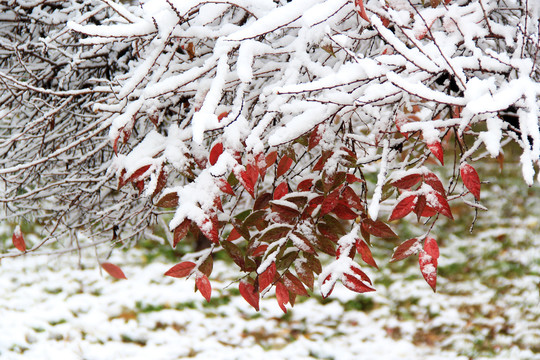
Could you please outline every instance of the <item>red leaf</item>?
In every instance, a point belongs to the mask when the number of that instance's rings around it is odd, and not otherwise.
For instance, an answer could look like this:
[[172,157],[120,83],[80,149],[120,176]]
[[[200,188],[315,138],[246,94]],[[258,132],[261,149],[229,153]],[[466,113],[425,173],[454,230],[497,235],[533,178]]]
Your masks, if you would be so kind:
[[270,153],[266,156],[265,162],[266,160],[266,168],[268,168],[274,164],[276,162],[278,153],[276,152],[278,151],[274,151]]
[[435,200],[431,197],[427,197],[428,203],[434,210],[443,215],[451,219],[453,219],[453,215],[452,215],[450,207],[444,195],[441,194],[437,192],[433,193],[431,193],[435,195]]
[[285,155],[280,160],[278,164],[276,176],[276,178],[281,176],[287,172],[290,168],[293,162],[293,159]]
[[117,279],[127,279],[125,275],[121,269],[117,265],[107,262],[103,262],[105,263],[101,263],[101,266],[108,274]]
[[19,251],[24,252],[26,251],[26,246],[22,232],[19,225],[17,225],[14,231],[12,236],[12,240],[13,244]]
[[218,116],[218,121],[220,121],[224,118],[228,116],[229,113],[225,111],[225,112],[220,113]]
[[426,253],[433,257],[433,258],[438,259],[439,255],[439,249],[437,243],[434,238],[428,237],[424,242],[424,249]]
[[246,281],[242,280],[239,285],[239,289],[240,293],[245,300],[253,307],[258,311],[259,311],[259,292],[255,290],[254,286]]
[[429,206],[425,206],[421,214],[421,217],[430,217],[435,215],[438,213],[433,208]]
[[183,239],[187,234],[190,228],[192,222],[188,219],[185,219],[180,225],[175,228],[174,232],[173,249],[177,245],[179,241]]
[[348,207],[342,203],[338,203],[332,211],[340,218],[344,220],[352,220],[357,219],[358,215]]
[[211,285],[209,280],[207,276],[203,274],[199,273],[200,275],[196,277],[195,283],[197,288],[208,302],[210,302],[211,298]]
[[395,248],[391,259],[390,262],[398,261],[406,258],[414,254],[420,249],[417,245],[419,244],[419,242],[417,238],[413,238],[405,241]]
[[360,277],[361,280],[371,285],[372,285],[372,283],[368,276],[358,267],[356,266],[351,266],[350,269],[353,273]]
[[168,173],[164,170],[163,166],[160,170],[157,181],[157,183],[156,187],[151,196],[152,200],[155,196],[161,192],[167,183]]
[[320,125],[319,125],[311,132],[308,144],[308,150],[310,150],[317,146],[322,138],[323,133],[322,132],[320,128]]
[[346,287],[350,290],[360,293],[375,291],[375,289],[368,285],[367,285],[356,277],[350,274],[344,274],[344,278],[342,281],[345,287]]
[[192,262],[188,261],[185,261],[175,265],[167,271],[164,275],[167,276],[175,277],[176,278],[180,278],[185,277],[191,274],[192,270],[195,268],[196,264]]
[[436,291],[437,269],[437,261],[439,254],[438,247],[436,241],[432,238],[427,238],[424,243],[424,251],[421,251],[419,255],[419,261],[420,269],[424,278],[433,290],[434,292]]
[[274,195],[273,196],[274,200],[276,200],[280,199],[285,195],[288,193],[288,184],[285,182],[283,182],[279,184],[274,191]]
[[152,165],[146,165],[138,169],[130,176],[126,182],[137,182],[147,171],[150,167]]
[[[321,288],[321,294],[324,299],[328,297],[332,292],[335,286],[335,281],[336,283],[335,277],[333,280],[332,274],[330,274],[324,279]],[[327,285],[326,284],[328,282],[332,282],[328,285]],[[328,286],[330,287],[327,289]]]
[[282,280],[289,291],[290,291],[294,294],[302,296],[309,296],[307,291],[304,287],[301,281],[289,271],[286,271]]
[[362,239],[357,239],[356,242],[356,248],[358,252],[361,256],[363,261],[367,263],[369,265],[374,267],[378,269],[378,267],[372,255],[371,251],[365,241],[361,240]]
[[263,272],[259,275],[259,290],[263,290],[271,284],[273,283],[276,273],[276,266],[275,262],[271,262],[273,263]]
[[259,246],[252,251],[251,256],[255,258],[259,256],[264,254],[266,251],[268,247],[268,245],[264,244]]
[[336,189],[325,197],[321,205],[321,213],[320,215],[322,216],[329,213],[335,208],[338,203],[339,197],[339,189]]
[[362,0],[355,0],[355,5],[358,9],[357,11],[361,18],[370,23],[370,20],[365,10],[364,5]]
[[410,195],[401,200],[395,207],[388,221],[391,221],[402,218],[409,214],[414,208],[416,202],[417,196],[415,195]]
[[398,237],[389,226],[380,220],[374,221],[369,218],[362,219],[361,227],[367,232],[372,235],[383,238],[393,238]]
[[308,191],[312,188],[313,184],[313,179],[307,179],[300,182],[297,187],[297,190],[301,192],[304,191]]
[[218,221],[217,216],[212,216],[209,218],[204,219],[202,225],[199,226],[199,228],[204,235],[210,240],[215,243],[219,243],[219,238],[218,229],[219,225]]
[[281,282],[277,282],[275,287],[276,293],[276,297],[278,304],[285,314],[286,312],[287,314],[287,310],[285,306],[289,301],[289,292],[284,284],[280,281]]
[[346,179],[347,183],[351,184],[357,182],[366,182],[360,178],[359,178],[352,174],[347,173],[346,175]]
[[209,159],[210,164],[213,165],[216,163],[219,157],[223,152],[224,148],[222,143],[221,142],[217,142],[213,147],[210,152]]
[[255,185],[257,181],[259,173],[256,167],[250,164],[246,164],[246,170],[240,172],[240,181],[253,198],[255,197],[254,192]]
[[342,280],[344,286],[353,291],[361,293],[375,291],[375,290],[371,285],[371,281],[367,275],[361,270],[355,266],[350,266],[351,273],[344,273]]
[[240,233],[235,229],[237,228],[233,228],[229,234],[227,238],[227,241],[233,241],[240,238],[241,237]]
[[436,141],[431,141],[427,143],[427,145],[429,149],[436,158],[440,161],[441,165],[445,166],[444,165],[443,150],[441,142],[438,140],[434,140]]
[[219,179],[217,184],[220,190],[224,193],[235,196],[235,194],[230,184],[224,179]]
[[446,193],[444,186],[440,180],[434,173],[428,172],[428,173],[424,175],[424,182],[432,187],[433,189],[441,194],[445,195]]
[[418,183],[422,178],[423,177],[419,174],[410,174],[412,175],[407,175],[402,178],[392,182],[392,185],[400,189],[409,189]]
[[344,199],[350,207],[352,207],[358,210],[363,210],[364,208],[362,201],[360,198],[350,186],[346,186],[343,190],[342,195],[342,199]]
[[120,138],[120,134],[118,134],[118,135],[114,140],[113,146],[113,150],[116,155],[118,154],[117,149],[118,142]]
[[463,182],[465,186],[473,195],[478,201],[480,198],[481,183],[478,174],[474,168],[470,165],[466,163],[462,163],[460,167],[460,174]]
[[325,164],[329,158],[333,155],[333,152],[329,150],[323,152],[321,157],[318,161],[313,168],[313,171],[319,171],[323,169]]
[[417,213],[417,218],[419,222],[420,218],[424,212],[424,208],[425,209],[427,204],[426,197],[426,196],[422,194],[423,195],[419,195],[417,201],[413,210],[416,215]]

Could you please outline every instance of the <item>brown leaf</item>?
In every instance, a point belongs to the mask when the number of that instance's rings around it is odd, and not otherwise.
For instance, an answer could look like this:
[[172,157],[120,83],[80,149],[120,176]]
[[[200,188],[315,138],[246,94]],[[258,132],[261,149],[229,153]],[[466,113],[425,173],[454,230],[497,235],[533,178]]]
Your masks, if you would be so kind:
[[101,266],[108,274],[117,279],[127,279],[125,275],[121,269],[117,265],[107,262],[103,262],[105,263],[101,263]]
[[175,192],[171,192],[162,196],[156,204],[157,207],[170,208],[176,207],[178,206],[179,198],[178,194]]

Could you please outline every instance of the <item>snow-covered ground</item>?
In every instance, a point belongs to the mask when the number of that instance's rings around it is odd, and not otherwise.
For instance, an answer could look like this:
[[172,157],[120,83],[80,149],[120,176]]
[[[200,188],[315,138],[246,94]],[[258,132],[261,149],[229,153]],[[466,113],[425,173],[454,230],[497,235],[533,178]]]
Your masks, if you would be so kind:
[[[540,359],[540,222],[540,189],[495,188],[487,200],[491,212],[481,213],[473,235],[463,230],[472,219],[467,209],[460,217],[463,221],[439,226],[435,229],[441,249],[438,290],[435,295],[422,279],[415,258],[395,264],[387,264],[393,244],[377,239],[374,252],[381,270],[371,271],[377,291],[366,295],[355,294],[338,285],[330,298],[325,300],[316,294],[298,303],[284,315],[271,295],[262,301],[260,313],[255,312],[238,294],[235,275],[228,272],[226,264],[216,260],[212,276],[213,298],[209,304],[194,289],[193,280],[167,278],[162,274],[174,264],[162,257],[147,264],[142,250],[115,253],[110,260],[122,267],[129,280],[118,281],[100,271],[91,255],[83,255],[81,268],[77,256],[49,258],[31,256],[1,260],[0,269],[0,359],[108,360],[113,359],[286,359],[464,359]],[[497,200],[503,192],[514,194],[512,203],[503,203]],[[395,225],[400,234],[415,230]],[[456,215],[461,208],[453,208]]]

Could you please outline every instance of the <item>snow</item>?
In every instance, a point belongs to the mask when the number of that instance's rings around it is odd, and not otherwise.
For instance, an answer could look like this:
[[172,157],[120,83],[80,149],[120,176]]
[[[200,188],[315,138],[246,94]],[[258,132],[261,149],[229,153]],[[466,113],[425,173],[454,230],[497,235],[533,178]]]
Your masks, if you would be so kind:
[[[0,349],[3,359],[12,360],[33,358],[46,359],[151,359],[165,360],[173,358],[218,359],[252,358],[268,359],[361,358],[371,360],[410,359],[468,359],[474,352],[474,344],[480,342],[494,349],[502,347],[491,354],[477,353],[475,359],[521,360],[540,359],[532,349],[538,342],[537,320],[540,315],[538,307],[537,275],[525,275],[517,279],[496,278],[505,291],[497,292],[474,279],[467,281],[449,280],[439,276],[439,293],[434,294],[419,276],[417,267],[409,266],[416,279],[404,281],[402,275],[394,275],[392,286],[377,286],[377,292],[359,297],[337,284],[330,298],[323,303],[315,296],[297,303],[286,319],[270,294],[261,300],[261,311],[259,315],[239,296],[230,294],[238,276],[229,272],[225,263],[215,262],[212,282],[214,298],[230,298],[228,303],[206,305],[200,294],[193,292],[193,281],[163,277],[163,273],[173,265],[163,259],[141,266],[145,254],[132,248],[128,253],[116,253],[111,261],[120,265],[127,275],[129,280],[117,281],[100,273],[91,254],[82,258],[83,269],[77,269],[77,257],[48,258],[44,257],[27,257],[3,260],[0,269],[0,285],[4,292],[0,302],[1,330]],[[532,240],[529,235],[531,220],[525,220],[468,238],[449,237],[442,248],[440,266],[464,263],[475,268],[482,254],[502,245],[497,238],[504,234],[517,245]],[[534,245],[530,254],[521,246],[514,246],[511,254],[500,253],[497,257],[507,256],[509,261],[518,258],[526,264],[535,264]],[[345,304],[359,303],[360,299],[372,299],[376,305],[373,310],[345,310]],[[505,260],[492,258],[477,265],[486,271],[493,267],[493,262]],[[465,253],[457,249],[471,242],[476,243]],[[432,336],[436,343],[427,343]],[[373,280],[378,284],[376,271]]]

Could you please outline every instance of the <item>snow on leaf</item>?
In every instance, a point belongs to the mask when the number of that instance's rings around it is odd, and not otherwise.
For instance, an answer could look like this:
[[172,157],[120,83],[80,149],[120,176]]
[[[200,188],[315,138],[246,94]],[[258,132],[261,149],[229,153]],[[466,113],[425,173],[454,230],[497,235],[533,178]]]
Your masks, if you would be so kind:
[[108,262],[104,262],[100,264],[101,266],[108,274],[117,279],[127,279],[127,278],[121,269],[121,268],[114,264]]
[[419,256],[419,263],[421,272],[425,280],[428,283],[435,293],[436,290],[437,270],[437,260],[439,255],[439,251],[436,242],[433,238],[426,238],[424,245],[424,250],[420,251]]
[[445,196],[438,192],[434,192],[426,195],[427,206],[428,205],[437,212],[451,219],[454,219],[448,202]]
[[224,179],[219,179],[217,182],[217,184],[220,190],[224,193],[234,196],[235,194],[230,184]]
[[395,248],[390,262],[402,260],[416,253],[421,249],[419,240],[417,238],[413,238],[405,241],[399,245]]
[[464,162],[460,167],[460,174],[463,182],[466,188],[472,193],[474,197],[478,200],[480,199],[480,195],[481,183],[478,174],[474,168],[470,165]]
[[349,206],[354,208],[358,210],[363,210],[364,208],[362,201],[360,198],[356,193],[350,186],[346,186],[343,190],[342,194],[342,198]]
[[430,186],[436,191],[441,194],[445,196],[446,192],[442,183],[438,177],[433,173],[428,171],[428,172],[424,174],[424,182]]
[[213,215],[204,219],[201,225],[199,225],[199,228],[204,235],[210,240],[215,243],[219,243],[219,235],[218,231],[219,225],[218,221],[217,216]]
[[19,225],[17,225],[13,233],[12,238],[12,242],[13,244],[19,251],[24,252],[26,251],[26,245],[25,243],[23,234]]

